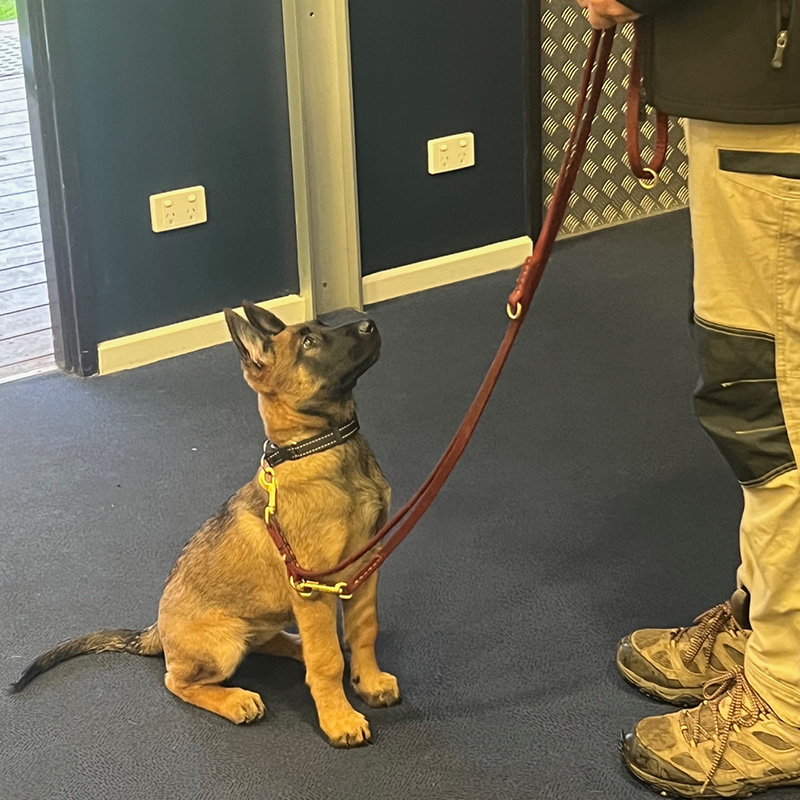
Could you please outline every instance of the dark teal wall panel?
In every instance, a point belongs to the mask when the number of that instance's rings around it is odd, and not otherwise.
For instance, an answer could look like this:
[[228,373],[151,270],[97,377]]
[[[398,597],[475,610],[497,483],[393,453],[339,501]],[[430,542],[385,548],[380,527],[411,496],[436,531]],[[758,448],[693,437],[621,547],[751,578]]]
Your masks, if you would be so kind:
[[[525,171],[525,0],[401,0],[350,0],[351,34],[363,273],[366,274],[527,234]],[[427,174],[426,140],[469,130],[476,134],[476,167],[435,177]]]
[[[100,341],[210,313],[244,298],[263,299],[298,291],[285,62],[280,2],[273,0],[70,0],[63,6],[73,91],[74,115],[98,337]],[[203,225],[158,235],[150,230],[148,195],[195,184],[206,186],[209,221]]]

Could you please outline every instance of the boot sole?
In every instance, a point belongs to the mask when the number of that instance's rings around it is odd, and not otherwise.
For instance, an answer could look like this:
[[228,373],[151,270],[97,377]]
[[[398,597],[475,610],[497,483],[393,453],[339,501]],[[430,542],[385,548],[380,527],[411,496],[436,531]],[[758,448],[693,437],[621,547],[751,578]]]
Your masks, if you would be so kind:
[[782,782],[773,781],[760,785],[755,783],[749,784],[740,783],[720,786],[708,786],[704,792],[701,784],[691,786],[683,784],[678,784],[642,771],[629,761],[626,744],[624,738],[620,743],[620,755],[625,766],[636,779],[653,791],[665,797],[684,798],[703,798],[726,797],[747,798],[774,788],[780,788],[800,785],[800,775]]
[[647,697],[675,706],[685,708],[694,707],[702,701],[702,688],[698,687],[698,695],[687,693],[687,689],[665,687],[646,681],[622,665],[618,659],[616,662],[617,668],[624,679]]

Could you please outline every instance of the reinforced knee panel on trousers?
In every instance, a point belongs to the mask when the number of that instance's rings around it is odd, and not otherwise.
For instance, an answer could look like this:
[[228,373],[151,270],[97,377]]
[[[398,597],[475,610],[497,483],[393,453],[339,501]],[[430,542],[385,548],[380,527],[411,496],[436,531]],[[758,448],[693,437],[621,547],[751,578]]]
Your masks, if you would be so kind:
[[774,337],[767,333],[724,326],[709,322],[694,315],[693,330],[699,356],[701,377],[694,395],[694,406],[698,418],[732,468],[739,482],[747,486],[760,485],[783,473],[796,468],[795,458],[787,432],[776,377]]

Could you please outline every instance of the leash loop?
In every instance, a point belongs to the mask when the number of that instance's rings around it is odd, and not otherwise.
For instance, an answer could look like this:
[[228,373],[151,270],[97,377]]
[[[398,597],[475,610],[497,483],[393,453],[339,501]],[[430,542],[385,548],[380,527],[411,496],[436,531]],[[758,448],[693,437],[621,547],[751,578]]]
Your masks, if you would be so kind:
[[643,164],[640,140],[640,122],[643,117],[642,90],[642,60],[640,46],[641,35],[639,25],[634,23],[636,31],[633,44],[631,70],[627,92],[626,136],[628,158],[632,172],[644,189],[651,192],[659,182],[659,175],[665,163],[668,147],[668,116],[657,109],[655,122],[656,136],[653,155],[648,164]]

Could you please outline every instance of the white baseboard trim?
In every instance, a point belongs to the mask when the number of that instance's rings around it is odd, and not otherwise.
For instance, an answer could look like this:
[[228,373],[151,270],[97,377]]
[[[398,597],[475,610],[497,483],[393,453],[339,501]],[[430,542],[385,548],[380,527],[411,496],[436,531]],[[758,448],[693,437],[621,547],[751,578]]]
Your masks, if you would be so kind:
[[[531,252],[532,241],[526,236],[458,253],[383,271],[363,278],[363,297],[366,305],[500,271],[518,267]],[[99,374],[106,375],[181,355],[229,341],[229,336],[222,312],[185,321],[100,343],[98,347]],[[259,303],[262,307],[274,312],[289,325],[305,321],[308,313],[306,299],[298,294]]]
[[[185,321],[100,343],[98,347],[99,374],[105,375],[152,363],[223,343],[230,340],[223,313],[219,312],[202,317]],[[307,316],[306,299],[298,295],[290,295],[258,304],[276,314],[288,325],[304,321]]]
[[363,277],[363,303],[367,305],[480,276],[520,266],[532,249],[532,240],[525,236],[458,253],[386,270]]

